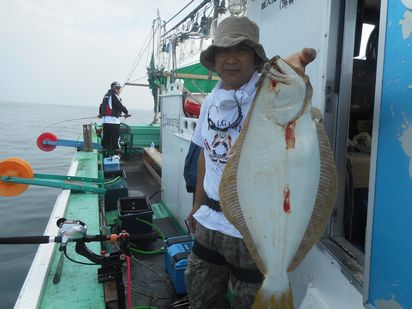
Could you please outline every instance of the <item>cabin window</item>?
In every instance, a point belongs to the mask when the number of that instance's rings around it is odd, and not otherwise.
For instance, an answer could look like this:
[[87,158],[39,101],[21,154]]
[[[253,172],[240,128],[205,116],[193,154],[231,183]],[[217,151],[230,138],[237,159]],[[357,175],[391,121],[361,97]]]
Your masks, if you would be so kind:
[[[346,141],[346,148],[336,150],[347,154],[341,157],[346,162],[340,162],[340,179],[344,179],[344,183],[341,188],[343,191],[339,198],[331,224],[330,237],[324,242],[343,266],[354,285],[359,288],[364,284],[363,279],[365,248],[365,236],[368,211],[369,178],[372,134],[373,114],[375,94],[375,88],[380,6],[380,0],[359,0],[356,12],[356,19],[355,34],[353,38],[353,60],[351,94],[347,96],[348,101],[341,101],[345,106],[349,104],[351,108],[344,109],[350,111],[345,115],[338,115],[347,126],[347,132],[342,132],[335,138],[341,141]],[[340,94],[348,93],[346,88],[339,90]],[[345,53],[352,52],[346,49]],[[343,67],[342,72],[346,72]]]
[[374,24],[362,23],[360,44],[358,56],[354,56],[349,122],[349,126],[347,150],[347,162],[345,192],[344,227],[344,235],[347,240],[358,249],[363,252],[365,251],[365,235],[369,185],[369,172],[372,135],[373,112],[375,92],[376,66],[376,55],[374,51],[377,46],[377,28]]

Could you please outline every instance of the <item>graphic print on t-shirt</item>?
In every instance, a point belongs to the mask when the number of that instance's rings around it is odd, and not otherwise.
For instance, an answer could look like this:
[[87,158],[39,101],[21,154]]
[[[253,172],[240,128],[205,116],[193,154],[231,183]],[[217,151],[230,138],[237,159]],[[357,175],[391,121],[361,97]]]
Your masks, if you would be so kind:
[[212,143],[209,145],[209,141],[205,140],[205,145],[209,155],[209,157],[212,161],[217,163],[226,164],[228,155],[232,147],[232,139],[231,135],[227,132],[216,132],[213,139]]

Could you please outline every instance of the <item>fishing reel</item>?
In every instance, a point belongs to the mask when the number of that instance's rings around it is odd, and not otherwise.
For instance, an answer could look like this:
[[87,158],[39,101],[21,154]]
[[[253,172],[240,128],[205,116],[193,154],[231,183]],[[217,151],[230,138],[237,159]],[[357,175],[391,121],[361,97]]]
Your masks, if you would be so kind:
[[[98,282],[116,281],[119,308],[126,308],[124,301],[124,286],[122,276],[122,266],[126,259],[126,256],[130,255],[127,245],[128,240],[139,239],[139,235],[132,236],[125,232],[109,235],[87,235],[87,227],[85,223],[79,220],[68,220],[64,218],[60,218],[56,223],[59,228],[59,236],[45,236],[47,235],[38,236],[0,237],[0,244],[34,244],[61,243],[59,250],[62,254],[57,267],[53,281],[56,284],[60,279],[62,271],[63,256],[73,262],[85,265],[98,265],[102,266],[98,270]],[[108,254],[97,254],[91,251],[86,245],[87,242],[104,242],[108,241],[115,243],[119,251]],[[87,263],[74,260],[68,255],[67,244],[70,242],[76,242],[75,249],[76,253],[85,257],[93,263]]]
[[[68,220],[65,218],[61,218],[57,220],[56,224],[59,228],[59,237],[61,237],[60,243],[61,243],[59,250],[65,253],[67,258],[66,251],[68,242],[76,242],[75,251],[80,255],[84,256],[93,263],[102,265],[114,263],[122,263],[125,259],[127,253],[127,246],[126,246],[128,234],[124,233],[113,235],[87,235],[87,225],[83,222],[79,220]],[[86,242],[92,242],[99,241],[103,242],[109,240],[113,242],[117,242],[121,252],[113,255],[107,255],[103,253],[100,255],[93,252],[86,246]]]
[[69,241],[72,241],[84,238],[86,235],[87,231],[87,227],[85,223],[79,220],[68,220],[64,218],[60,218],[56,223],[59,228],[59,236],[61,236],[62,237],[61,242],[60,251],[63,251]]

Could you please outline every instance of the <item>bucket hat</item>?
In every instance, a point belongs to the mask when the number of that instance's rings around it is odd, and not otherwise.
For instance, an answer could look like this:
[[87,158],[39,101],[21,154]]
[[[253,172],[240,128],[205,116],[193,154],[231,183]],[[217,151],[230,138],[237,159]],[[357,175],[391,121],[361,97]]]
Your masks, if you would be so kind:
[[237,17],[239,16],[231,16],[222,20],[218,25],[213,36],[213,43],[208,48],[201,52],[200,59],[201,64],[211,71],[215,71],[215,58],[214,56],[216,47],[232,47],[237,45],[243,43],[252,48],[257,56],[258,62],[257,68],[259,72],[262,70],[264,63],[268,61],[263,47],[259,42],[259,29],[256,23],[255,23],[245,16]]

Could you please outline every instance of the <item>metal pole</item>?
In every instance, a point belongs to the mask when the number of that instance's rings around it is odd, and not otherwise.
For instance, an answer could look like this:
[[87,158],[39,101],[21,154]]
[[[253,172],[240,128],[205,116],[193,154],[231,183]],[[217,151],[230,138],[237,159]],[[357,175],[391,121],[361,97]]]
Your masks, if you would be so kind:
[[84,152],[91,152],[93,151],[92,142],[92,128],[91,124],[87,124],[83,125],[83,132],[84,148]]

